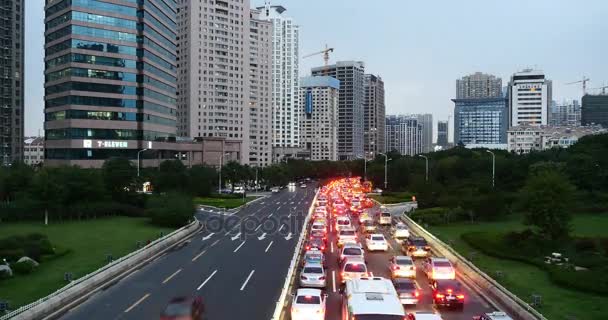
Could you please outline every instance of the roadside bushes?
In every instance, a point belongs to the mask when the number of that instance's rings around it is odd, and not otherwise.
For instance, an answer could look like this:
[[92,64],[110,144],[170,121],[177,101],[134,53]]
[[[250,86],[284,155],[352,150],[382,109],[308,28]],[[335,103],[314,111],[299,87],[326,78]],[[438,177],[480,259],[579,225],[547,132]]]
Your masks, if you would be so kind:
[[150,218],[152,223],[161,227],[178,228],[183,226],[193,219],[195,208],[191,197],[183,194],[173,193],[168,193],[163,195],[155,195],[150,198],[147,203],[146,213]]
[[37,261],[41,260],[42,256],[46,255],[50,255],[54,253],[54,249],[51,243],[45,235],[36,233],[32,233],[24,236],[13,236],[0,239],[0,257],[8,260],[9,261],[16,261],[23,256],[27,256]]
[[11,267],[14,272],[18,274],[25,275],[33,272],[36,266],[33,262],[29,261],[21,261],[23,262],[19,262],[11,264]]
[[410,214],[410,218],[421,223],[431,225],[439,225],[453,222],[466,221],[469,219],[470,215],[467,211],[459,207],[454,209],[439,207],[434,207],[436,208],[420,209],[415,211]]

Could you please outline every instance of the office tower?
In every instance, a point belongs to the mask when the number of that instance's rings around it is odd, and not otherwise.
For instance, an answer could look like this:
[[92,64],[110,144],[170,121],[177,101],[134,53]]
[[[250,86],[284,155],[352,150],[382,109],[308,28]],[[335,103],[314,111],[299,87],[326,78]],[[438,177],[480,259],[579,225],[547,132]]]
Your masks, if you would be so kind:
[[577,100],[572,100],[559,103],[552,101],[551,106],[549,112],[549,125],[556,127],[576,127],[581,125],[581,106]]
[[364,124],[364,150],[366,155],[369,159],[373,159],[378,153],[385,153],[385,98],[384,83],[380,77],[366,73],[365,77]]
[[351,160],[362,157],[364,152],[364,101],[365,97],[364,80],[364,63],[359,61],[340,61],[333,65],[322,67],[317,67],[312,69],[312,76],[329,76],[340,80],[338,124],[338,160]]
[[603,126],[604,128],[608,128],[608,94],[597,95],[593,95],[587,94],[582,97],[581,119],[582,125],[586,126],[595,124]]
[[538,126],[548,124],[548,113],[549,105],[552,99],[552,82],[546,78],[544,72],[530,69],[526,69],[513,75],[509,84],[509,126],[527,125]]
[[444,148],[448,146],[448,121],[438,121],[438,130],[437,145],[442,147]]
[[337,151],[338,145],[338,112],[340,83],[337,79],[327,76],[304,77],[300,81],[301,88],[299,93],[301,128],[300,130],[301,146],[308,155],[309,159],[314,161],[325,160],[338,160],[338,155]]
[[271,164],[272,158],[272,95],[272,22],[259,19],[259,10],[251,10],[249,37],[250,50],[249,69],[250,92],[249,95],[249,117],[250,121],[249,130],[249,138],[250,142],[249,153],[249,164],[252,166],[258,166],[263,167]]
[[23,160],[22,146],[24,137],[24,48],[25,0],[4,0],[0,6],[1,23],[2,31],[0,35],[0,49],[2,57],[0,65],[4,73],[0,80],[0,165],[8,165],[14,161]]
[[273,49],[272,60],[273,76],[272,95],[272,105],[273,147],[299,147],[299,119],[300,113],[298,109],[299,105],[299,26],[289,17],[285,13],[286,9],[282,6],[270,5],[270,1],[266,1],[265,6],[256,8],[260,11],[260,19],[272,21],[273,28],[272,45]]
[[140,155],[144,158],[161,159],[175,159],[174,146],[176,131],[176,16],[177,6],[175,0],[160,0],[148,1],[138,4],[131,0],[116,0],[109,2],[86,0],[48,1],[46,6],[45,71],[45,113],[46,163],[52,165],[79,165],[85,167],[100,167],[104,160],[115,156],[136,160],[142,149],[152,149]]
[[389,152],[397,150],[401,155],[406,155],[413,156],[422,152],[422,146],[423,126],[420,124],[417,116],[405,115],[387,115],[386,118],[385,134],[386,140],[386,151]]
[[496,98],[458,99],[451,100],[455,103],[454,112],[454,143],[473,144],[502,144],[506,143],[506,134],[508,126],[508,120],[507,99],[500,97]]
[[178,17],[178,57],[179,61],[178,76],[178,135],[186,137],[219,137],[231,141],[241,142],[241,151],[231,160],[237,160],[244,164],[249,164],[250,138],[250,81],[249,77],[250,67],[250,0],[218,0],[216,1],[181,1]]
[[419,114],[414,116],[416,116],[418,120],[418,124],[422,125],[421,148],[421,152],[424,153],[433,152],[433,119],[432,114]]
[[502,82],[501,78],[498,78],[493,75],[476,72],[476,73],[463,77],[460,79],[456,80],[456,99],[493,98],[500,97],[502,90]]

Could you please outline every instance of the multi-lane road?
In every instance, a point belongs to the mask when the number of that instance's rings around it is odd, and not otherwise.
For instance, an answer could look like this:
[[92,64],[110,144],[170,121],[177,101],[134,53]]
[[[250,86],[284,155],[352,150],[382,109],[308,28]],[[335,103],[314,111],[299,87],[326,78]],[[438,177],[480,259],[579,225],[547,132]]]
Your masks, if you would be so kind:
[[205,316],[210,319],[270,319],[275,309],[304,220],[314,196],[314,185],[306,189],[284,190],[250,204],[231,216],[221,212],[198,211],[196,218],[207,226],[188,240],[130,275],[116,284],[93,296],[83,303],[63,314],[62,319],[68,320],[85,319],[158,319],[161,311],[173,297],[201,295],[206,307]]
[[[465,305],[463,310],[453,310],[442,308],[436,308],[432,302],[432,294],[426,276],[422,270],[422,265],[420,261],[416,261],[417,269],[417,274],[416,281],[421,294],[420,302],[415,306],[405,306],[405,312],[426,311],[433,311],[440,314],[444,320],[470,320],[475,316],[479,315],[485,312],[495,311],[486,300],[481,297],[470,287],[465,284]],[[336,234],[332,228],[328,238],[330,243],[329,248],[326,253],[327,269],[327,276],[328,280],[326,292],[328,294],[327,301],[326,320],[342,319],[340,314],[341,310],[342,297],[339,291],[340,285],[338,262],[339,250],[336,245]],[[390,279],[389,260],[393,255],[403,255],[401,252],[401,244],[397,243],[392,237],[390,233],[390,228],[379,228],[378,232],[382,233],[390,240],[388,252],[366,252],[367,266],[369,271],[375,276],[380,276]],[[404,212],[404,207],[390,207],[394,220]],[[294,289],[298,289],[297,281]],[[289,320],[289,314],[285,317]],[[359,240],[363,241],[363,237]]]

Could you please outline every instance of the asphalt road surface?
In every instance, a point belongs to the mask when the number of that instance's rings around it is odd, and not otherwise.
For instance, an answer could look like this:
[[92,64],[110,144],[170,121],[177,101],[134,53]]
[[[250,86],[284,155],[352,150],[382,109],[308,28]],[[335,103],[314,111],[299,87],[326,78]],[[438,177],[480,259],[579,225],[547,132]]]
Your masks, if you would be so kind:
[[[485,312],[490,312],[495,310],[473,290],[464,283],[465,291],[465,304],[463,310],[440,308],[436,308],[432,302],[432,295],[427,278],[422,269],[421,259],[416,261],[417,271],[416,281],[421,295],[419,303],[415,306],[405,306],[405,312],[426,311],[433,311],[439,313],[444,320],[471,320],[473,316],[479,315]],[[328,237],[330,244],[329,249],[326,253],[327,269],[327,278],[328,280],[326,292],[328,295],[326,315],[327,320],[341,319],[341,299],[339,277],[338,259],[339,253],[336,243],[336,234],[332,227],[331,231]],[[378,227],[378,232],[383,233],[386,239],[391,240],[388,252],[370,252],[366,251],[366,255],[368,271],[374,275],[384,277],[390,280],[390,271],[388,266],[388,262],[391,257],[395,255],[403,255],[401,252],[401,245],[394,240],[390,233],[390,227]],[[394,207],[390,209],[394,219],[398,216],[403,213],[404,208],[400,207]],[[358,227],[357,219],[353,219],[356,227]],[[361,244],[364,238],[360,236]],[[298,287],[296,279],[295,290]],[[290,319],[289,314],[285,319]]]
[[206,309],[206,319],[218,320],[229,319],[270,319],[275,309],[304,220],[314,196],[314,185],[306,189],[297,188],[294,192],[284,189],[263,199],[250,204],[233,215],[227,215],[223,212],[198,211],[197,219],[205,224],[205,230],[193,236],[187,244],[177,247],[133,273],[116,284],[93,296],[83,303],[64,314],[61,319],[68,320],[85,319],[89,320],[104,319],[158,319],[161,311],[172,297],[202,295]]

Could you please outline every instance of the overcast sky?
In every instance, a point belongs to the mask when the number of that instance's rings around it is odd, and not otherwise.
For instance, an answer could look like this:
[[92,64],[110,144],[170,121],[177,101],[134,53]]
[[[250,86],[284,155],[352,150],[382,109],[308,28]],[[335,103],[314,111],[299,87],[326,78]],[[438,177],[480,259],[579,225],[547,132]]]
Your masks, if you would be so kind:
[[[341,60],[360,60],[366,63],[366,72],[380,75],[385,82],[387,114],[430,112],[436,120],[446,120],[453,111],[453,103],[449,100],[455,96],[455,79],[477,71],[494,74],[502,78],[504,87],[512,73],[527,67],[542,69],[552,81],[554,100],[579,99],[582,93],[581,85],[564,85],[578,80],[584,75],[591,78],[590,88],[608,85],[608,0],[515,0],[505,1],[483,0],[444,0],[424,1],[402,0],[273,0],[272,4],[283,5],[301,27],[300,55],[320,51],[326,43],[335,49],[330,62]],[[44,0],[28,0],[26,10],[26,135],[37,134],[43,125],[43,64]],[[321,55],[301,60],[301,75],[307,75],[311,67],[324,64]],[[251,6],[263,5],[264,0],[251,0]]]

